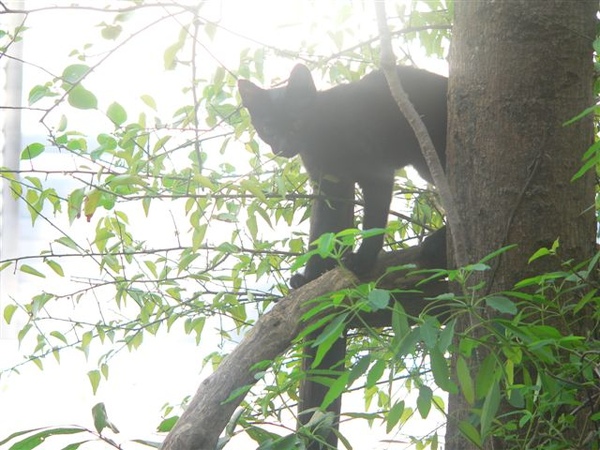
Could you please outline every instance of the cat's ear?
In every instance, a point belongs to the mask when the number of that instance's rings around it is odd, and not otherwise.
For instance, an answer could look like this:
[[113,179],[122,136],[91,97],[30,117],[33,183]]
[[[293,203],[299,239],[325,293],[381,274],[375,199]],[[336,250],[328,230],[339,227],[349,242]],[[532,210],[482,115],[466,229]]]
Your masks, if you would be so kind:
[[241,79],[238,82],[238,89],[242,100],[242,104],[247,108],[251,109],[257,105],[261,100],[264,96],[265,90],[257,86],[253,83],[247,80]]
[[287,88],[289,92],[303,96],[316,94],[316,88],[311,74],[308,68],[301,64],[297,64],[292,71],[289,78]]

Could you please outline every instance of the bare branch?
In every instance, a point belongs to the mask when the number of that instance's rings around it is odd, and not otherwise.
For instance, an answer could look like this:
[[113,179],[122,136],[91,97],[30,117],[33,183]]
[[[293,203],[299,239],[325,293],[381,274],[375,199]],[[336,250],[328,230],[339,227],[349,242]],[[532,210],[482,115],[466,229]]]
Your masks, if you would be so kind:
[[391,92],[399,107],[414,131],[436,187],[440,195],[448,220],[452,237],[455,263],[459,266],[467,265],[466,241],[461,223],[461,219],[441,164],[426,127],[418,113],[406,95],[396,70],[396,59],[392,48],[390,32],[388,28],[384,2],[380,0],[375,0],[374,4],[377,15],[378,25],[381,41],[381,67],[387,79]]

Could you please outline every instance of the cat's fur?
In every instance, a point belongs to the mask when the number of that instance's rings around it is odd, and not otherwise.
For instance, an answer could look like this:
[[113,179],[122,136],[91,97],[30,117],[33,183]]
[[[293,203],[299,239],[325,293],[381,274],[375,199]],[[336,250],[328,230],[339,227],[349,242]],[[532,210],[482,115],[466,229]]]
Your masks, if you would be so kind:
[[[432,181],[414,133],[391,96],[385,77],[381,72],[376,71],[355,82],[338,86],[325,91],[317,91],[309,70],[304,65],[298,65],[293,69],[286,86],[272,89],[263,89],[246,80],[240,80],[238,84],[243,103],[250,113],[253,125],[261,139],[271,146],[274,154],[290,158],[299,154],[313,182],[316,196],[312,205],[310,231],[310,243],[326,232],[337,232],[354,226],[354,205],[355,183],[362,189],[364,204],[363,229],[385,228],[389,212],[396,169],[412,165],[425,180]],[[446,128],[447,119],[446,106],[447,78],[410,67],[397,67],[404,88],[415,107],[424,120],[442,163],[445,164]],[[345,265],[359,275],[369,272],[383,244],[383,235],[378,235],[364,239],[357,252],[344,257]],[[316,349],[306,346],[303,367],[306,373],[329,375],[344,368],[339,366],[345,355],[345,340],[342,336],[332,347],[317,368],[311,366]],[[306,425],[315,409],[319,408],[328,390],[326,386],[309,377],[301,385],[299,408],[299,420]],[[316,278],[334,266],[334,261],[315,256],[306,265],[304,275],[295,275],[290,282],[296,288]],[[327,409],[339,417],[341,402],[339,398]],[[333,432],[325,437],[330,449],[337,446],[337,438]],[[310,450],[321,449],[321,444],[315,440],[308,445]],[[307,338],[313,340],[319,335],[318,331]]]
[[[394,182],[394,171],[411,164],[425,180],[432,181],[414,133],[391,96],[385,77],[380,71],[376,71],[355,82],[338,86],[325,91],[317,91],[309,70],[304,65],[298,65],[293,69],[286,86],[273,89],[263,89],[246,80],[240,80],[238,84],[243,103],[250,113],[253,125],[261,139],[271,146],[273,153],[286,157],[300,156],[315,186],[315,193],[319,196],[313,204],[311,217],[310,238],[311,243],[325,232],[338,232],[353,225],[354,185],[358,184],[363,194],[364,204],[363,229],[386,228]],[[404,88],[426,125],[443,166],[445,161],[446,129],[447,118],[446,105],[447,78],[411,67],[398,66],[397,70]],[[383,245],[383,234],[365,239],[356,253],[345,258],[346,266],[359,275],[368,273]],[[314,256],[306,266],[303,279],[296,277],[292,285],[296,287],[318,277],[333,266],[333,262]]]

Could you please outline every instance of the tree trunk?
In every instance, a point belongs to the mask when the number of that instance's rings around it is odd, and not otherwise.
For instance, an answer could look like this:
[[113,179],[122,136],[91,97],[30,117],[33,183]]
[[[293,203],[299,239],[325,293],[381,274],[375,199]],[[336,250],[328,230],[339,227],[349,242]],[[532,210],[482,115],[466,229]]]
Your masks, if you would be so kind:
[[[517,249],[508,252],[492,262],[492,269],[482,273],[473,283],[486,281],[485,292],[497,292],[513,288],[515,282],[531,275],[559,269],[559,262],[571,259],[581,261],[592,256],[595,246],[594,174],[590,172],[575,182],[570,181],[582,164],[582,156],[593,141],[592,121],[589,116],[569,126],[563,124],[593,104],[592,91],[593,75],[592,52],[598,3],[594,0],[499,0],[492,2],[485,0],[456,1],[450,65],[447,169],[450,185],[469,239],[467,252],[470,262],[476,262],[491,252],[509,244],[518,244]],[[446,448],[450,450],[475,448],[460,436],[457,423],[467,418],[469,406],[461,395],[450,395]],[[528,258],[541,247],[549,247],[556,239],[560,239],[559,258],[542,258],[529,265]],[[489,440],[484,448],[503,448],[502,443]]]

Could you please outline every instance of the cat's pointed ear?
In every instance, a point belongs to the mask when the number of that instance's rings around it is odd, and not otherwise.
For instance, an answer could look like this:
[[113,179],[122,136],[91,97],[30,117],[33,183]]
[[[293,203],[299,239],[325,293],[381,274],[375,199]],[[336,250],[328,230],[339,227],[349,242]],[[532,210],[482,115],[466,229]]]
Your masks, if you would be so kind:
[[257,86],[253,83],[247,80],[241,79],[238,82],[238,88],[242,101],[243,105],[248,108],[252,108],[260,102],[260,100],[264,95],[265,90]]
[[305,66],[301,64],[297,64],[293,69],[291,73],[289,78],[287,87],[289,92],[297,93],[301,95],[309,95],[316,94],[316,88],[311,74],[309,69]]

